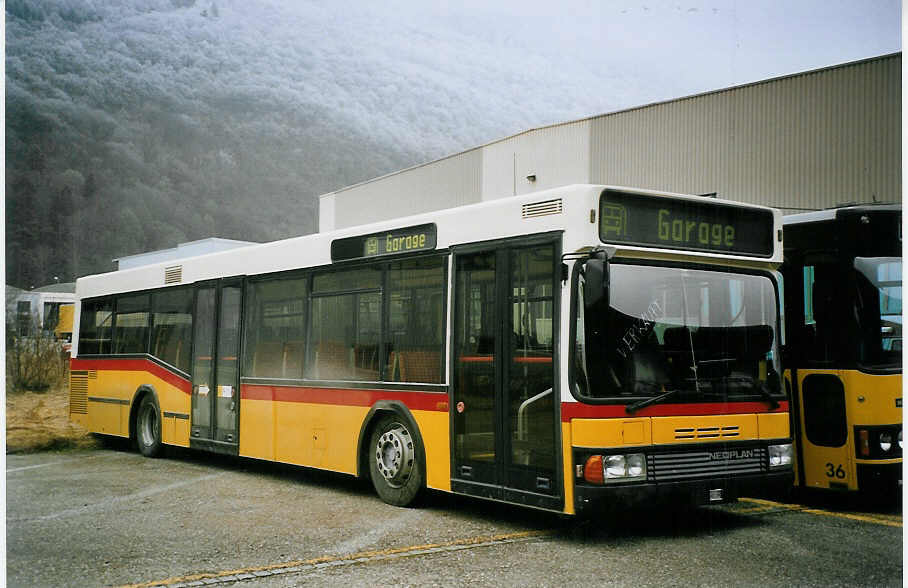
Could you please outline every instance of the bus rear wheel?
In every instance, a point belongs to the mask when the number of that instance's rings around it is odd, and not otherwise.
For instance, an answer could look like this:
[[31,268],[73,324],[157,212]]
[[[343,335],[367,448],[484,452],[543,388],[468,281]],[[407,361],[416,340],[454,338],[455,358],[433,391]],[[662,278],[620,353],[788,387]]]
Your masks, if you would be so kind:
[[136,441],[140,452],[143,456],[152,458],[160,455],[162,448],[160,412],[157,403],[151,394],[146,394],[142,399],[139,406],[136,421]]
[[370,466],[370,475],[377,493],[384,502],[401,507],[410,505],[417,499],[424,487],[424,474],[420,458],[422,450],[417,439],[413,435],[403,418],[395,416],[386,416],[381,418],[373,429],[367,455]]

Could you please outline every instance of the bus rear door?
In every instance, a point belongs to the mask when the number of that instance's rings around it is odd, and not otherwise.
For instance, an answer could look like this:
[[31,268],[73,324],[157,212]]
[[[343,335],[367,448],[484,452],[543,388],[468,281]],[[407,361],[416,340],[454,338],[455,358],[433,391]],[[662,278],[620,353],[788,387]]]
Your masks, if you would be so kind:
[[238,453],[239,377],[239,362],[242,297],[242,278],[228,278],[197,285],[195,297],[190,447],[234,455]]

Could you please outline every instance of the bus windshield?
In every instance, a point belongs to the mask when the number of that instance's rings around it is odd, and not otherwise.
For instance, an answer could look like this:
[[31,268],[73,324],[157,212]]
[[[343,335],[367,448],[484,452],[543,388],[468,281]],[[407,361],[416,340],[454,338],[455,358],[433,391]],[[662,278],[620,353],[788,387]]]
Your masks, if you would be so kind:
[[580,399],[623,399],[669,395],[684,402],[738,400],[748,396],[769,399],[781,392],[779,357],[777,350],[777,296],[772,280],[766,276],[715,271],[622,264],[610,265],[607,296],[592,305],[583,302],[583,288],[578,289],[576,337],[574,344],[575,391]]
[[902,304],[901,257],[857,257],[854,262],[857,278],[857,295],[855,305],[861,335],[859,344],[861,364],[878,367],[901,365],[902,343]]

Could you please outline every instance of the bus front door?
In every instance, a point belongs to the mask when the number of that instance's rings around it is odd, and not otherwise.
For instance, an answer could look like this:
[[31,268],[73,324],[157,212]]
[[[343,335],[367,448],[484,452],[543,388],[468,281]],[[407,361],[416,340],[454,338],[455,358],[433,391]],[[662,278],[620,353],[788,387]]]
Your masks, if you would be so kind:
[[194,320],[190,447],[236,455],[238,451],[239,378],[238,362],[242,300],[242,282],[238,279],[226,279],[199,285],[196,290]]
[[542,242],[525,241],[517,244],[485,249],[465,248],[455,253],[454,332],[451,416],[453,435],[452,489],[457,492],[558,510],[563,507],[562,477],[558,469],[560,452],[559,399],[556,384],[555,357],[560,276],[555,273],[560,266],[556,241],[549,239]]

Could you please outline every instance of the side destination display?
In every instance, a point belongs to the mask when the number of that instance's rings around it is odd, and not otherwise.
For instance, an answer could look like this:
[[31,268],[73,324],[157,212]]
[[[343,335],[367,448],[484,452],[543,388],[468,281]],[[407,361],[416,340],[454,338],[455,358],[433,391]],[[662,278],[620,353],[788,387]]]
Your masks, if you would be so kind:
[[391,230],[367,235],[337,239],[331,242],[331,258],[333,262],[356,259],[367,258],[409,253],[427,250],[433,250],[436,246],[436,228],[435,223]]
[[773,252],[773,215],[771,211],[703,201],[681,200],[609,190],[604,190],[600,198],[599,237],[604,242],[662,248],[671,248],[765,257],[770,257]]

